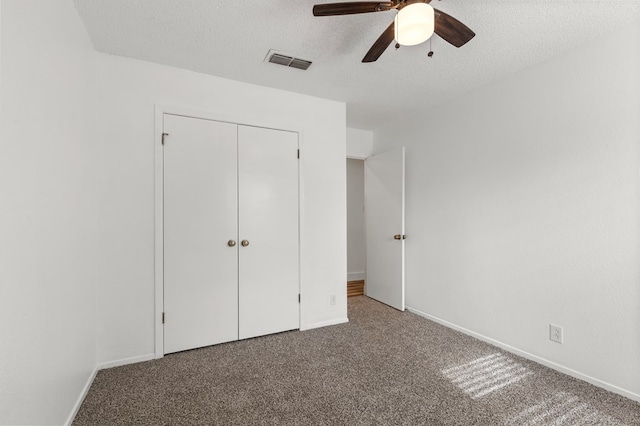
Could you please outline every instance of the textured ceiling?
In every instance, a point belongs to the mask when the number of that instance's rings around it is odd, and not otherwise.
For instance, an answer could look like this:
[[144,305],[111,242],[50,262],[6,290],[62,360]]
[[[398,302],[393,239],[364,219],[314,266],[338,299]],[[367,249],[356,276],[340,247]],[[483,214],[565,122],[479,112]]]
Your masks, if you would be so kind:
[[[312,17],[312,4],[335,1],[309,0],[229,0],[74,0],[97,51],[159,63],[246,82],[347,102],[347,124],[351,127],[371,130],[406,113],[422,111],[592,40],[640,17],[640,0],[583,1],[571,0],[451,0],[433,1],[433,5],[463,22],[478,35],[459,50],[436,36],[432,37],[433,57],[428,59],[429,43],[395,50],[391,45],[376,63],[364,64],[360,61],[371,45],[394,18],[395,11],[333,17]],[[313,61],[311,68],[305,71],[265,63],[264,58],[270,49]]]

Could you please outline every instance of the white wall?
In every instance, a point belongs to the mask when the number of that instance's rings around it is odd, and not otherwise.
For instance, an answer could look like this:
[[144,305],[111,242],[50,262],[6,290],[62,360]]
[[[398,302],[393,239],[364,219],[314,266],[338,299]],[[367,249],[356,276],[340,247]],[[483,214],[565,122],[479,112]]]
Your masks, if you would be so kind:
[[352,128],[346,128],[346,153],[348,158],[359,159],[364,159],[372,155],[373,145],[373,132],[369,131]]
[[96,365],[96,271],[97,248],[95,227],[97,220],[96,197],[96,144],[93,137],[94,117],[94,53],[90,42],[71,0],[2,0],[1,5],[1,54],[0,213],[0,424],[61,424],[66,421]]
[[[302,131],[300,168],[301,172],[301,327],[308,328],[346,320],[346,230],[345,149],[346,109],[345,104],[219,78],[155,64],[96,53],[98,68],[99,135],[102,142],[101,161],[99,168],[101,193],[107,206],[101,232],[101,249],[98,328],[99,332],[98,358],[101,364],[130,358],[141,359],[154,352],[154,105],[158,104],[185,108],[223,115],[232,119],[269,121]],[[329,294],[337,294],[337,305],[329,306]]]
[[347,270],[347,278],[349,281],[365,279],[366,242],[365,237],[364,208],[364,160],[347,159]]
[[[581,46],[580,48],[420,115],[416,118],[382,128],[373,135],[376,153],[401,144],[407,146],[407,222],[406,263],[407,305],[422,312],[568,369],[575,374],[636,399],[640,398],[640,219],[638,177],[640,166],[640,23]],[[548,323],[564,326],[564,345],[548,340]]]

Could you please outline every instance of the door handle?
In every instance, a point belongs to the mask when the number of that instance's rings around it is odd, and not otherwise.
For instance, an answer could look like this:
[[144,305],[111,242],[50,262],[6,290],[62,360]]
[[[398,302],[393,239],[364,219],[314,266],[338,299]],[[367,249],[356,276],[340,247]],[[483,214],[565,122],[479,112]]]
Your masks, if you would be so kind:
[[395,236],[394,234],[394,239],[397,240],[402,240],[406,239],[406,235],[396,234]]
[[236,245],[236,241],[234,240],[229,240],[227,244],[228,244],[229,247],[234,247]]
[[243,240],[242,239],[241,244],[243,247],[247,247],[249,245],[249,241],[247,240]]

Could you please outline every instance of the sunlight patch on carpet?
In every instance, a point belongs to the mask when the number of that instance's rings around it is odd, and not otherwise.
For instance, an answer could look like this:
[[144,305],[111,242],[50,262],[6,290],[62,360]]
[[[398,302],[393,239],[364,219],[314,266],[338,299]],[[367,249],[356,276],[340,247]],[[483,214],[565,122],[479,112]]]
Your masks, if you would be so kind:
[[505,426],[546,426],[565,425],[569,426],[586,425],[598,425],[623,426],[612,418],[600,412],[570,393],[560,392],[551,397],[522,411],[518,414],[505,422]]
[[443,375],[472,398],[475,399],[479,398],[517,382],[532,374],[528,369],[505,356],[499,353],[495,353],[487,356],[482,357],[467,363],[442,370]]

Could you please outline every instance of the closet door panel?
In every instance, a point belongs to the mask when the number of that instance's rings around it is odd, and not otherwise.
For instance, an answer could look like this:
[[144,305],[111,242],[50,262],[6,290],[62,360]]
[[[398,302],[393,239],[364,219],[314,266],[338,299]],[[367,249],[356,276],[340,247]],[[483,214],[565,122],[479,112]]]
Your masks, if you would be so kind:
[[166,317],[164,328],[164,353],[170,353],[230,341],[238,339],[238,268],[238,245],[228,246],[228,240],[237,240],[237,125],[170,115],[164,115],[164,130],[167,134],[164,146],[164,306]]
[[299,328],[299,306],[298,297],[299,289],[298,212],[298,133],[246,126],[238,126],[238,147],[239,241],[247,240],[248,245],[239,247],[239,338],[241,339]]

